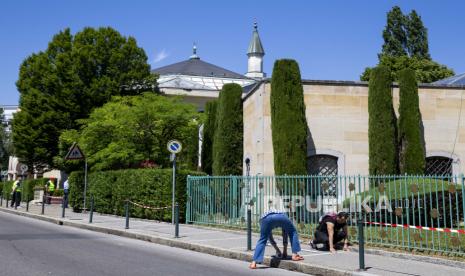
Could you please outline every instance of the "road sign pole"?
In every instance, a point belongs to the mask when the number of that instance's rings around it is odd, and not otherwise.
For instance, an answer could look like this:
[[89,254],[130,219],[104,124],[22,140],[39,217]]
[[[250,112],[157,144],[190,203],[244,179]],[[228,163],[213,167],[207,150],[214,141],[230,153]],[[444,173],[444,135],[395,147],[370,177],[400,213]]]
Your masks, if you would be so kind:
[[85,158],[85,168],[84,185],[84,205],[83,207],[85,211],[86,209],[86,201],[87,185],[87,158]]
[[174,224],[175,203],[175,199],[176,181],[176,154],[173,154],[173,167],[172,184],[172,224]]

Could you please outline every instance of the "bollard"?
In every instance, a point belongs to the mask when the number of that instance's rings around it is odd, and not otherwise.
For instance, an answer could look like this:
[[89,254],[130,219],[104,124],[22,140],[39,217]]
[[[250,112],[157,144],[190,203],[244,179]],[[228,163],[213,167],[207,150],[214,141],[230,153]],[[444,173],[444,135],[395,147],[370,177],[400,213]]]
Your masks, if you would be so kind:
[[176,201],[175,208],[175,238],[179,238],[179,206],[177,202]]
[[45,201],[45,194],[44,194],[42,199],[42,203],[41,214],[44,215]]
[[6,208],[9,208],[9,194],[7,194],[6,197]]
[[66,217],[65,216],[65,197],[63,194],[62,203],[62,218]]
[[94,199],[92,195],[91,198],[91,203],[90,210],[89,219],[89,223],[92,223],[93,221],[93,215],[94,203]]
[[30,211],[29,210],[29,201],[27,197],[26,202],[26,212]]
[[250,206],[247,210],[247,250],[250,251],[252,250],[252,238],[251,215],[251,211]]
[[357,221],[358,227],[358,232],[359,252],[359,271],[366,271],[365,265],[364,250],[364,235],[363,231],[364,225],[363,221],[360,217]]
[[17,210],[18,202],[19,204],[18,200],[19,202],[18,196],[19,198],[18,193],[16,193],[13,199],[14,201],[13,206],[14,204],[14,209]]
[[126,222],[125,229],[129,229],[129,200],[126,200],[125,211],[126,218]]
[[0,206],[3,206],[3,192],[0,196]]

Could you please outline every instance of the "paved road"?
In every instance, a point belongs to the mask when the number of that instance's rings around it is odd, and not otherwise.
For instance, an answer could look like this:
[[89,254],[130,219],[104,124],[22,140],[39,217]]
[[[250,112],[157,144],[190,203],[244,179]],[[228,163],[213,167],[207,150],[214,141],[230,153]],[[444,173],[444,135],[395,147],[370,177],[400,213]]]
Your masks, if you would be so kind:
[[31,276],[40,275],[58,275],[62,276],[71,275],[128,275],[132,276],[141,275],[206,275],[270,275],[305,275],[275,268],[260,269],[255,271],[248,270],[246,262],[221,258],[191,251],[163,246],[141,241],[66,227],[0,212],[0,275],[16,276],[25,275]]

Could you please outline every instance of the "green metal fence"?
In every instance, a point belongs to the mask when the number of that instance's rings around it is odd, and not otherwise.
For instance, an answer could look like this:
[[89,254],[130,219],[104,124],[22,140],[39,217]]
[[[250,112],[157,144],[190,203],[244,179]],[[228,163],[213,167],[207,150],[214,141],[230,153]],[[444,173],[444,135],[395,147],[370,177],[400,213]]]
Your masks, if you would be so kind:
[[219,227],[244,229],[246,225],[246,209],[252,208],[252,227],[258,231],[260,215],[271,207],[285,210],[298,229],[300,237],[304,239],[311,239],[320,217],[329,212],[347,211],[351,214],[349,233],[352,241],[356,241],[357,231],[355,224],[357,218],[362,218],[365,223],[365,240],[369,244],[432,252],[442,252],[465,256],[465,189],[463,176],[406,176],[254,176],[250,177],[240,176],[189,176],[187,184],[188,199],[186,217],[187,223],[210,225]]

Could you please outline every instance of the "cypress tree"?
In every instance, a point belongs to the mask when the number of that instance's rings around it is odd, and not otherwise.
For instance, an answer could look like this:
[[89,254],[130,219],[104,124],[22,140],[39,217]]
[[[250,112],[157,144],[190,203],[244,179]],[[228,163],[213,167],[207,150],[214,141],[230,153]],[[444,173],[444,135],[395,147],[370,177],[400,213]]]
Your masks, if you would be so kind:
[[417,81],[415,77],[415,72],[411,69],[405,69],[399,72],[399,91],[400,95],[399,116],[399,165],[401,174],[423,174],[425,169],[425,151],[422,137],[421,124],[421,114],[419,108],[419,103]]
[[216,125],[217,101],[215,100],[206,103],[205,111],[206,119],[203,128],[202,148],[201,157],[202,170],[207,174],[212,175],[213,151],[213,142]]
[[387,17],[387,24],[383,32],[384,43],[382,47],[382,55],[385,55],[397,57],[407,55],[406,49],[407,41],[407,37],[405,27],[406,18],[401,11],[400,7],[396,6],[392,8],[392,10],[388,12]]
[[369,84],[368,106],[369,118],[369,171],[371,175],[397,174],[397,138],[396,117],[394,111],[392,100],[391,83],[390,73],[389,69],[383,66],[379,66],[373,69]]
[[415,10],[412,10],[410,14],[408,15],[406,23],[407,41],[407,47],[410,57],[417,57],[423,59],[432,60],[429,53],[428,40],[427,30],[424,26],[420,16],[416,12]]
[[271,94],[270,98],[271,110],[271,117],[272,137],[274,157],[274,169],[276,175],[282,175],[287,174],[291,175],[306,174],[308,126],[305,115],[305,108],[300,71],[298,64],[295,60],[286,59],[276,60],[274,65],[271,83]]
[[217,109],[216,118],[216,123],[217,125],[213,141],[213,175],[242,175],[243,143],[243,125],[242,92],[242,87],[237,84],[229,83],[231,84],[225,84],[220,92]]

